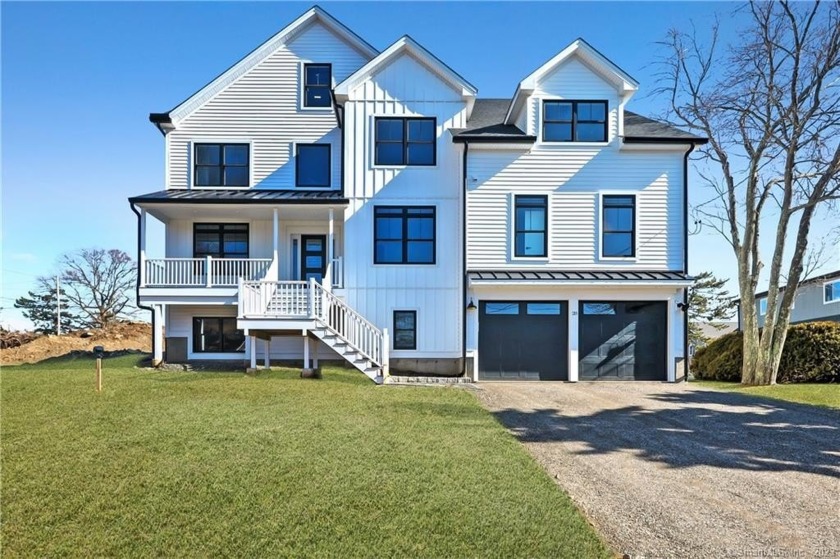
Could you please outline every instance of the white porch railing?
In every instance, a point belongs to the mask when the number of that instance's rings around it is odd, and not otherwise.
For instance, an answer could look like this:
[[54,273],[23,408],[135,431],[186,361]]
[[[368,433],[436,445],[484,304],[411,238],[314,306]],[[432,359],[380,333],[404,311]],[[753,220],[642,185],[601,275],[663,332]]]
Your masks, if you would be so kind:
[[149,259],[145,260],[141,285],[145,287],[194,287],[237,286],[240,280],[259,280],[265,277],[271,265],[271,259],[223,259],[207,257],[203,258],[177,258]]
[[239,292],[239,318],[292,319],[305,319],[316,320],[366,358],[380,366],[387,366],[388,354],[388,341],[386,331],[380,330],[342,300],[313,280],[307,281],[241,281]]
[[332,259],[332,265],[331,269],[332,275],[332,288],[344,288],[344,282],[343,257],[339,256]]

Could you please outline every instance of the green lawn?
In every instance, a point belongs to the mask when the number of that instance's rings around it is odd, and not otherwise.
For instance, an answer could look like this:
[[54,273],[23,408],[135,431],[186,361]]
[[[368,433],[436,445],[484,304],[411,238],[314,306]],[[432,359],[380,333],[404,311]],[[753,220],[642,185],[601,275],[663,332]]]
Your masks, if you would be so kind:
[[840,409],[840,385],[834,384],[792,384],[765,386],[746,387],[738,383],[714,381],[695,381],[691,383],[718,389],[734,391],[752,395],[813,405]]
[[93,365],[88,359],[2,369],[2,550],[4,556],[248,556],[611,557],[610,552],[562,491],[466,389],[375,386],[357,371],[327,369],[322,380],[301,380],[291,369],[249,376],[239,373],[156,372],[134,368],[136,356],[105,360],[104,393],[93,392]]

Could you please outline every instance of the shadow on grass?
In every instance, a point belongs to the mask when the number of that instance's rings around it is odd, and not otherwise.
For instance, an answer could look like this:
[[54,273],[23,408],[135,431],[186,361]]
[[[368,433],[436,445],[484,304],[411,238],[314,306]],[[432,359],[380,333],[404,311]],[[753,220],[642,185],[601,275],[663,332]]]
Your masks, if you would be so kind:
[[495,416],[523,442],[582,442],[586,447],[579,454],[596,455],[630,450],[641,459],[680,469],[699,465],[754,471],[798,471],[840,478],[840,413],[829,409],[726,392],[697,390],[688,392],[654,394],[650,398],[671,404],[668,408],[652,409],[637,405],[599,411],[586,415],[564,415],[561,410],[546,409],[531,411],[508,409],[495,412]]
[[[80,368],[93,367],[96,359],[93,351],[74,350],[63,355],[48,358],[32,363],[25,363],[17,365],[3,365],[3,367],[17,367],[21,369],[30,368],[48,368],[52,369],[61,368],[76,369]],[[106,352],[103,358],[103,367],[107,365],[123,367],[138,367],[143,366],[149,362],[150,354],[135,350],[120,350],[111,352]]]

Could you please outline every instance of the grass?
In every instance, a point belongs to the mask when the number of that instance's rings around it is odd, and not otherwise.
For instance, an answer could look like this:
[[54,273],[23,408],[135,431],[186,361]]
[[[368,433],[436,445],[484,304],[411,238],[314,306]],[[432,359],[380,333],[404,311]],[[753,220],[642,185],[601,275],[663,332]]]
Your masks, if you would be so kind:
[[257,374],[148,371],[135,368],[136,355],[104,360],[104,393],[93,392],[93,365],[89,359],[61,360],[34,366],[7,367],[2,370],[2,543],[4,556],[215,556],[608,557],[612,555],[567,497],[513,438],[479,404],[471,392],[457,388],[376,387],[358,372],[327,368],[322,380],[301,380],[292,369]]
[[692,383],[713,388],[732,391],[769,398],[830,408],[840,409],[840,385],[834,384],[790,384],[767,386],[744,386],[739,383],[715,381],[696,381]]

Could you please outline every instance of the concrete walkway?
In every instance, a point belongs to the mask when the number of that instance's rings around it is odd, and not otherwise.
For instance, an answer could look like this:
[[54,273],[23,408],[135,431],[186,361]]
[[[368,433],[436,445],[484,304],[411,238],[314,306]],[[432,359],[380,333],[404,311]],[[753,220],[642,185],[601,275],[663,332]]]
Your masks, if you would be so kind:
[[840,413],[814,407],[757,398],[681,384],[604,382],[600,383],[481,383],[476,392],[485,406],[522,441],[524,445],[569,494],[617,552],[635,557],[840,557]]

